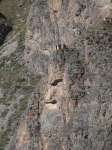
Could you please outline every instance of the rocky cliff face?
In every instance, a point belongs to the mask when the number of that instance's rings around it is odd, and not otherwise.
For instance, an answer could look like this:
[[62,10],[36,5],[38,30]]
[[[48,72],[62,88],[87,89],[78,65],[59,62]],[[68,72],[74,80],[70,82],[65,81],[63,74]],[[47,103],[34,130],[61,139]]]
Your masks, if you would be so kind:
[[16,137],[16,150],[91,150],[112,150],[112,100],[111,102],[112,94],[112,78],[111,74],[112,66],[112,58],[111,60],[112,52],[112,5],[110,0],[101,1],[99,0],[47,0],[36,0],[32,5],[28,19],[27,28],[25,53],[24,58],[29,69],[37,75],[43,75],[40,83],[33,93],[29,101],[26,114],[22,118],[15,137]]
[[[46,60],[40,59],[43,63],[47,61],[47,59],[47,58],[50,52],[57,49],[57,46],[62,45],[66,45],[68,46],[75,42],[75,39],[85,30],[96,20],[100,18],[102,20],[106,17],[111,17],[111,6],[110,1],[93,1],[85,0],[81,1],[77,0],[76,1],[72,0],[68,1],[57,0],[57,1],[52,0],[46,1],[47,0],[44,0],[40,1],[35,1],[33,5],[32,6],[28,19],[27,29],[26,48],[25,59],[29,61],[26,62],[29,63],[30,68],[34,70],[32,71],[38,72],[38,70],[34,68],[39,68],[36,66],[40,64],[35,62],[37,61],[36,60],[39,55],[37,54],[41,53],[41,55],[45,55],[46,59],[44,58]],[[43,65],[43,69],[47,68],[46,66],[47,62]],[[40,67],[40,71],[39,72],[43,73],[42,67]],[[34,65],[34,67],[30,66],[31,63],[28,62],[32,62]]]

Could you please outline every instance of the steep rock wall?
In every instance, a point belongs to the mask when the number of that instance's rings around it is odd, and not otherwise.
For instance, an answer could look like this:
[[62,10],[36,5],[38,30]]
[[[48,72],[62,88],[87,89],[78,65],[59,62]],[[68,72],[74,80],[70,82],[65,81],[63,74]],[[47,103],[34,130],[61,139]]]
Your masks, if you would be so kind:
[[111,95],[112,97],[111,80],[111,64],[112,46],[111,42],[112,36],[112,21],[106,22],[102,20],[105,18],[111,18],[111,1],[71,0],[52,0],[46,1],[42,1],[35,1],[32,6],[28,19],[26,41],[26,46],[24,58],[28,67],[36,74],[41,74],[42,76],[40,86],[34,92],[29,100],[27,111],[27,113],[19,125],[16,137],[16,149],[19,150],[90,150],[112,150],[112,116],[111,112],[112,108]]
[[[26,49],[25,58],[30,68],[34,71],[38,73],[38,71],[42,73],[47,68],[46,64],[48,63],[43,64],[43,62],[47,62],[48,61],[49,53],[54,50],[56,49],[56,46],[60,45],[58,44],[70,46],[75,40],[79,34],[80,34],[89,26],[96,20],[100,18],[103,20],[103,18],[107,17],[111,17],[111,12],[112,6],[110,1],[99,1],[93,0],[95,1],[83,0],[69,0],[71,1],[65,0],[63,1],[61,0],[54,1],[54,0],[45,1],[47,0],[43,0],[41,1],[35,1],[33,5],[32,6],[28,19],[27,30],[26,45]],[[42,67],[39,67],[39,63],[36,63],[37,58],[43,65],[43,70]],[[40,53],[42,59],[38,58],[39,54]],[[44,58],[42,57],[45,56]]]

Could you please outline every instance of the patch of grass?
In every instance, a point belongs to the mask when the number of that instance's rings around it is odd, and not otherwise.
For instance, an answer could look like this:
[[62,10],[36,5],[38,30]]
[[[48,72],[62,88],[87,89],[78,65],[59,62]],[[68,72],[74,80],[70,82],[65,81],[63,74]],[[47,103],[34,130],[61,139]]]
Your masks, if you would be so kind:
[[10,98],[4,97],[5,98],[0,98],[0,103],[5,104],[8,102],[12,101],[11,100]]
[[13,122],[14,122],[16,118],[20,117],[21,113],[20,111],[16,111],[16,113],[10,115],[8,122],[6,131],[4,131],[4,132],[0,134],[0,150],[3,150],[4,148],[8,143],[10,139],[9,140],[9,135],[12,130],[13,130],[14,132],[14,128],[12,129],[11,126]]
[[28,96],[26,95],[22,100],[21,98],[20,105],[20,110],[21,112],[25,110],[27,106],[27,102]]
[[[4,89],[6,93],[4,97],[0,99],[0,103],[1,103],[8,107],[11,101],[14,100],[15,100],[15,96],[14,96],[17,91],[24,96],[19,102],[19,104],[14,105],[14,113],[10,115],[9,120],[8,118],[8,123],[6,127],[6,131],[5,131],[2,133],[0,133],[0,150],[3,150],[6,144],[8,143],[10,134],[12,132],[15,130],[16,126],[12,128],[12,123],[14,126],[14,124],[20,117],[22,112],[26,109],[27,105],[27,101],[29,96],[30,96],[36,85],[39,81],[41,77],[42,76],[36,76],[30,72],[29,71],[27,67],[25,65],[21,64],[23,57],[24,46],[25,28],[23,28],[18,37],[18,46],[16,50],[9,56],[2,58],[1,58],[0,62],[3,62],[0,73],[0,87]],[[7,113],[6,110],[5,110],[2,115],[2,117],[5,117],[6,113]],[[10,61],[10,64],[7,64],[8,61]]]
[[4,65],[4,61],[1,61],[0,63],[0,67],[1,69]]
[[23,52],[23,51],[25,47],[24,43],[25,39],[25,31],[26,31],[24,27],[23,29],[20,33],[18,39],[18,47],[17,48],[18,50]]
[[16,63],[13,68],[13,70],[15,70],[21,68],[21,65],[18,63]]
[[19,89],[21,88],[21,84],[16,84],[15,83],[14,88]]
[[[23,110],[24,111],[26,109],[27,105],[27,98],[29,97],[25,96],[21,101],[20,103],[20,107],[15,107],[16,110],[15,111],[13,114],[11,114],[8,120],[7,127],[6,131],[5,131],[1,134],[0,135],[0,150],[3,150],[6,144],[8,144],[9,139],[9,135],[12,130],[13,132],[15,127],[16,129],[16,126],[12,128],[12,123],[14,123],[17,119],[18,121],[18,117],[19,119]],[[8,112],[5,111],[3,115],[4,115]]]
[[9,110],[7,109],[6,109],[2,112],[1,117],[3,117],[4,118],[7,114]]
[[[6,40],[7,41],[19,32],[23,27],[26,23],[26,19],[28,15],[30,6],[31,5],[31,1],[29,0],[25,0],[21,3],[22,2],[19,0],[11,0],[11,2],[8,1],[10,0],[4,0],[0,2],[0,12],[4,14],[5,17],[6,15],[7,20],[10,21],[10,22],[13,27],[13,31],[10,33],[9,34]],[[21,4],[21,5],[20,7],[20,2]]]
[[11,130],[8,130],[0,134],[0,150],[3,150],[6,144],[7,146],[9,139],[8,135],[10,131]]

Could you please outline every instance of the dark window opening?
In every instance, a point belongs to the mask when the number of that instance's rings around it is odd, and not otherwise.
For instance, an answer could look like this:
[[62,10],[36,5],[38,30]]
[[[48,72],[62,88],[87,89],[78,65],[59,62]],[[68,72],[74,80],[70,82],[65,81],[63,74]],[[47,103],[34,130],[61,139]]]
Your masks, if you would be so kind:
[[88,139],[88,135],[85,135],[84,138],[87,139]]
[[59,46],[59,49],[61,49],[61,44],[57,45]]
[[46,102],[46,104],[56,104],[57,102],[58,101],[54,100],[50,102]]
[[62,79],[58,79],[54,81],[51,85],[53,86],[57,86],[59,82],[62,82],[64,80]]

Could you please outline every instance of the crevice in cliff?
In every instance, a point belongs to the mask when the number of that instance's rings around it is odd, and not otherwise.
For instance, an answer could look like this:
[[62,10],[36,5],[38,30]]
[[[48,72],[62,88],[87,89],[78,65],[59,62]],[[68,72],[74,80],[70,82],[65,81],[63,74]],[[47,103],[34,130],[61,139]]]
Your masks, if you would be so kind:
[[53,86],[57,86],[61,81],[62,83],[63,79],[58,79],[56,80],[52,83],[50,84]]
[[46,104],[56,104],[57,102],[58,101],[54,100],[50,102],[46,102]]
[[84,139],[88,139],[88,135],[87,133],[84,137]]

